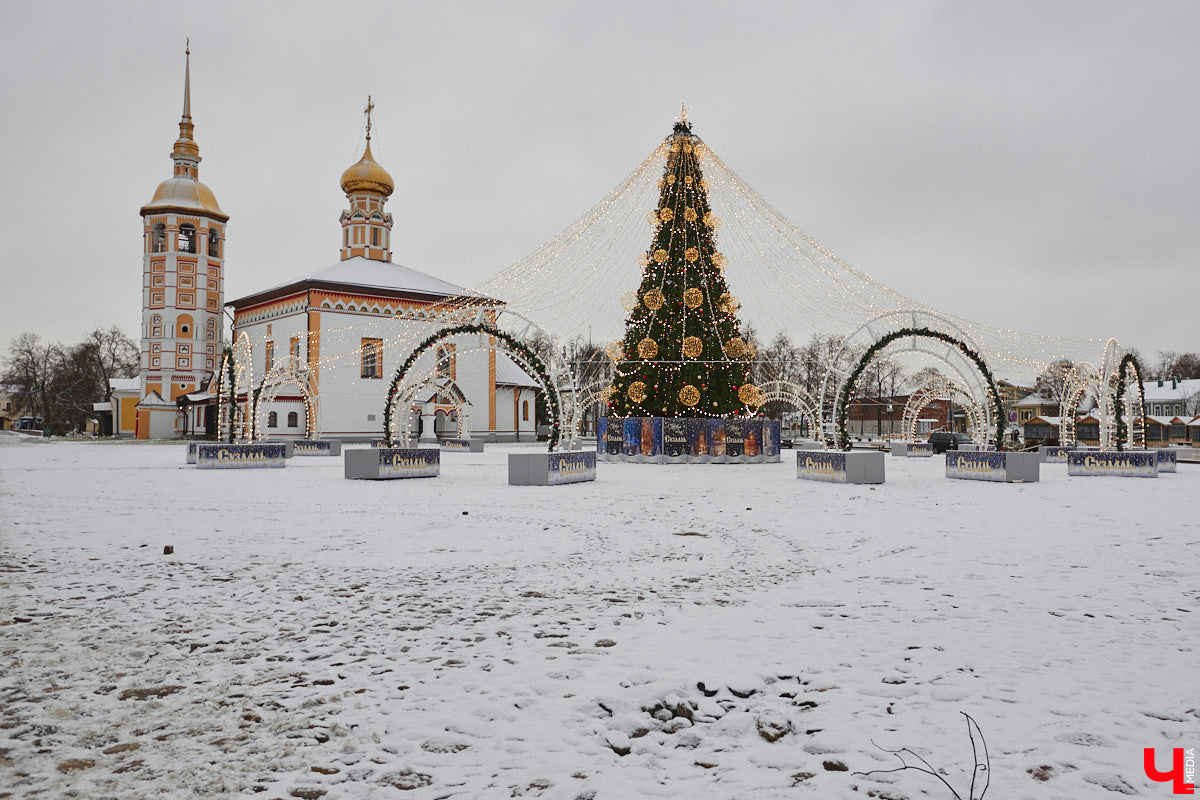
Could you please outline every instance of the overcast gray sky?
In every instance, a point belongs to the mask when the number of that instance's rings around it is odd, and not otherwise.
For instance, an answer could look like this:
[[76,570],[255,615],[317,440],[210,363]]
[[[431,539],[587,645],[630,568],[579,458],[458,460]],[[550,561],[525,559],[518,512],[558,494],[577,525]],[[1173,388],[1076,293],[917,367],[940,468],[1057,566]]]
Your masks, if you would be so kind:
[[688,103],[695,131],[739,174],[804,230],[851,263],[910,296],[979,322],[1057,335],[1118,338],[1149,356],[1162,349],[1200,350],[1197,265],[1200,259],[1200,2],[1040,2],[956,2],[222,3],[3,3],[0,8],[0,347],[24,330],[70,343],[94,327],[117,324],[136,337],[140,318],[141,222],[138,211],[172,170],[169,155],[181,111],[185,37],[191,36],[193,116],[202,156],[200,175],[231,218],[227,234],[227,300],[313,272],[336,261],[340,242],[341,172],[361,155],[365,96],[376,100],[373,152],[395,178],[393,260],[468,286],[514,262],[573,221],[617,183],[668,134],[681,101]]

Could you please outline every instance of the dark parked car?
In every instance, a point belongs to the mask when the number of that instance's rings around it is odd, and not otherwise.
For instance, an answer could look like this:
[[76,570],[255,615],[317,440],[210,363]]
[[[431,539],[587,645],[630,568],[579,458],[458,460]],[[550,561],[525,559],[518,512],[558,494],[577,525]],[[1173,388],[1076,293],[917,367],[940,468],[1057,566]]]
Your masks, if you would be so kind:
[[933,448],[934,452],[939,454],[944,453],[948,450],[958,450],[960,444],[968,444],[972,441],[967,434],[947,431],[933,431],[929,437],[928,442]]

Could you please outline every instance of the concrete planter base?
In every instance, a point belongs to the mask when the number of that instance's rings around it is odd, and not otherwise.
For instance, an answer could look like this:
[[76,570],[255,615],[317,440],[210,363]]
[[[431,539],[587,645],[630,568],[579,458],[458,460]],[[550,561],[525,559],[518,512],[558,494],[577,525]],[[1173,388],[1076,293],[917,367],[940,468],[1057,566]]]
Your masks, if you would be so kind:
[[437,477],[440,473],[440,450],[435,448],[373,448],[353,449],[344,451],[344,474],[346,479],[384,480],[429,477]]
[[946,478],[1014,483],[1036,482],[1040,480],[1040,457],[1038,453],[969,451],[950,451],[945,454],[946,462]]
[[477,438],[463,439],[456,438],[452,439],[444,439],[440,440],[440,446],[443,451],[452,452],[484,452],[484,448],[485,442],[483,438]]
[[510,454],[508,458],[508,484],[513,485],[562,485],[596,480],[596,453],[591,451],[571,451],[551,453],[528,453]]
[[286,467],[287,449],[282,443],[259,443],[196,443],[196,466],[200,469],[234,469]]
[[797,479],[834,483],[863,484],[881,484],[885,482],[885,461],[883,451],[801,451],[796,453],[797,469]]
[[342,443],[338,440],[330,440],[315,439],[311,440],[296,440],[292,443],[294,456],[330,456],[334,457],[342,455]]
[[1157,478],[1159,474],[1158,451],[1072,451],[1067,454],[1068,476],[1101,476]]

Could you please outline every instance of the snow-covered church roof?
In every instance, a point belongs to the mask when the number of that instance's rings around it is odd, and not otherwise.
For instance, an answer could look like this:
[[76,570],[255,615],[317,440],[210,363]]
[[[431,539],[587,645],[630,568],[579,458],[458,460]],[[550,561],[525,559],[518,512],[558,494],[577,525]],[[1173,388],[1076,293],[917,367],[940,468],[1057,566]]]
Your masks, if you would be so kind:
[[226,303],[238,309],[310,289],[320,289],[416,299],[439,300],[448,297],[484,297],[461,287],[417,270],[387,261],[382,261],[356,256],[336,263],[301,278]]
[[501,352],[497,354],[496,365],[496,385],[539,388],[538,382],[528,374],[505,354]]

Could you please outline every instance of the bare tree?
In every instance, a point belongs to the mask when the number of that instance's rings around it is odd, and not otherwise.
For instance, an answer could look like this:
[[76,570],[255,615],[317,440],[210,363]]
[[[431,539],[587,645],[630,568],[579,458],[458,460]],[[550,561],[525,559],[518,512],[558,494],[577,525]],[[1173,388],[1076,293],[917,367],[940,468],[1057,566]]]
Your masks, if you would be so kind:
[[1171,364],[1169,368],[1169,375],[1162,376],[1163,380],[1172,377],[1186,380],[1191,379],[1200,379],[1200,355],[1192,352],[1186,352],[1178,355]]
[[86,348],[103,394],[104,401],[111,401],[112,389],[110,381],[115,378],[129,378],[138,375],[140,356],[138,347],[117,325],[106,329],[97,328],[88,335],[80,346]]
[[33,416],[45,418],[52,375],[63,355],[62,346],[44,340],[36,333],[27,332],[20,335],[10,343],[2,381],[12,387],[13,398],[17,405]]
[[1037,378],[1035,386],[1037,391],[1043,395],[1061,404],[1069,377],[1074,367],[1074,362],[1068,359],[1059,359],[1049,364]]

